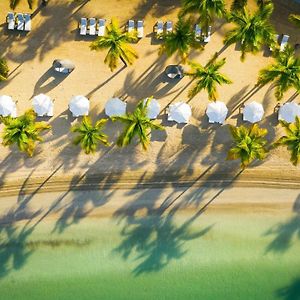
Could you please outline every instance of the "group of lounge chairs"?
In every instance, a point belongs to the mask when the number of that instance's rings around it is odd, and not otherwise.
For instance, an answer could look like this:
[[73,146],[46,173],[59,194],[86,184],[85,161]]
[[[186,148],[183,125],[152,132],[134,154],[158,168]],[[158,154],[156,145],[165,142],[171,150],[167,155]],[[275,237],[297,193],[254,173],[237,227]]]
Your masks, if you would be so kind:
[[80,35],[92,35],[104,36],[105,34],[105,26],[106,20],[104,19],[98,19],[98,21],[97,22],[96,18],[81,18],[79,25],[80,33]]
[[[289,35],[283,34],[284,35],[275,34],[275,40],[278,45],[279,45],[279,49],[281,52],[284,51],[284,50],[288,43],[289,37]],[[274,51],[273,47],[270,47],[270,51]]]
[[13,30],[24,31],[29,32],[31,29],[31,15],[26,13],[20,13],[14,14],[13,12],[9,12],[7,15],[7,25],[8,30]]

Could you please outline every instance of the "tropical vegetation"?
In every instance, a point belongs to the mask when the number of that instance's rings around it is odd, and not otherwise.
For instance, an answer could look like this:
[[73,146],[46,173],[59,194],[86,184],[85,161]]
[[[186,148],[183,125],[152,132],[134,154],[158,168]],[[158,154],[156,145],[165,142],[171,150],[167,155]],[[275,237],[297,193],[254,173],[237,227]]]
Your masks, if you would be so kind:
[[44,131],[50,129],[51,127],[48,123],[44,122],[36,122],[36,113],[32,110],[28,110],[22,115],[18,117],[14,118],[9,116],[5,117],[1,117],[1,120],[5,126],[4,131],[2,138],[2,144],[5,146],[10,146],[16,144],[21,152],[26,152],[29,156],[33,156],[36,145],[36,142],[44,141],[39,135]]
[[150,134],[152,130],[164,130],[163,126],[156,123],[147,116],[148,106],[152,98],[148,98],[146,102],[145,100],[140,101],[133,112],[134,113],[128,113],[124,116],[113,116],[111,121],[119,121],[125,124],[125,128],[119,137],[116,144],[120,147],[124,147],[129,145],[136,136],[143,147],[142,148],[146,151],[150,142]]
[[257,124],[254,124],[249,127],[242,126],[238,127],[230,126],[230,130],[233,141],[232,148],[229,150],[227,158],[228,160],[232,160],[241,159],[241,168],[244,169],[252,162],[256,159],[263,160],[266,156],[268,151],[265,146],[267,142],[265,138],[267,134],[267,129],[260,128]]
[[0,58],[0,82],[3,81],[4,81],[8,78],[9,70],[6,60],[4,58]]
[[98,37],[95,41],[91,43],[90,48],[92,50],[108,50],[107,54],[105,58],[104,63],[108,64],[111,71],[115,70],[118,66],[119,59],[123,62],[125,66],[133,64],[134,60],[138,58],[136,50],[129,44],[138,40],[137,36],[136,31],[130,32],[123,32],[119,25],[119,22],[114,18],[112,18],[111,22],[106,28],[106,32],[105,36]]
[[102,132],[104,126],[109,119],[102,119],[98,120],[94,125],[91,120],[89,116],[84,116],[81,123],[75,125],[71,127],[71,131],[79,134],[74,138],[73,143],[76,145],[80,145],[86,154],[95,153],[97,147],[100,143],[108,147],[110,144],[108,141],[108,136]]
[[295,50],[290,46],[288,44],[282,52],[278,52],[275,56],[275,63],[274,63],[268,67],[261,70],[259,76],[257,84],[264,85],[271,82],[274,82],[276,88],[275,95],[278,100],[282,99],[284,93],[291,88],[295,88],[297,92],[300,92],[300,58],[295,56]]
[[[19,4],[21,1],[22,0],[10,0],[10,7],[11,9],[15,9]],[[27,0],[28,5],[31,10],[33,8],[34,0]]]
[[295,25],[300,28],[300,15],[291,14],[289,17],[289,21],[293,23]]
[[247,4],[247,0],[233,0],[232,4],[231,5],[231,11],[240,11],[244,9],[244,8]]
[[200,91],[205,90],[207,91],[209,100],[216,100],[218,96],[217,91],[217,85],[228,84],[233,83],[227,76],[223,74],[219,71],[222,66],[226,63],[226,58],[220,59],[222,60],[217,61],[217,55],[213,55],[215,56],[204,66],[198,63],[194,62],[189,62],[191,70],[185,73],[196,81],[187,95],[191,98],[198,94]]

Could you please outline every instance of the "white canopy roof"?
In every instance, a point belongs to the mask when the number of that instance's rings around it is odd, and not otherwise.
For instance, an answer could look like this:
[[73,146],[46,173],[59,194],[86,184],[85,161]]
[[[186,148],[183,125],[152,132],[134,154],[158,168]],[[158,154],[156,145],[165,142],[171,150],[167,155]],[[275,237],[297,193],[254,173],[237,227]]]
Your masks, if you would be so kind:
[[[148,118],[152,119],[156,119],[160,112],[160,105],[158,101],[156,99],[152,98],[149,103],[147,109],[147,114]],[[144,104],[148,99],[150,98],[146,98],[145,100],[144,98]]]
[[126,114],[126,103],[121,100],[122,99],[116,98],[112,98],[108,100],[105,106],[105,114],[110,117],[113,116],[122,116]]
[[33,98],[33,107],[38,116],[45,116],[43,115],[49,116],[53,116],[53,109],[54,105],[50,97],[41,93]]
[[209,123],[219,123],[223,124],[225,121],[228,111],[227,107],[226,106],[223,102],[217,101],[216,101],[208,104],[207,108],[206,113],[209,119]]
[[280,107],[278,115],[278,119],[281,120],[283,120],[289,123],[291,123],[295,121],[295,117],[298,116],[300,116],[300,106],[297,104],[293,102],[289,102],[291,103],[286,103]]
[[76,117],[86,115],[88,115],[89,111],[90,102],[89,101],[87,98],[81,95],[77,95],[72,97],[69,104],[69,108],[75,118]]
[[168,121],[174,121],[178,123],[188,123],[192,113],[189,105],[183,102],[179,102],[177,103],[171,104],[169,107],[168,117]]
[[257,122],[261,120],[264,114],[264,110],[262,104],[261,104],[254,101],[250,103],[245,105],[243,112],[243,120],[246,121],[253,123]]
[[8,116],[16,117],[16,104],[10,96],[9,96],[4,95],[0,96],[0,115],[5,117]]

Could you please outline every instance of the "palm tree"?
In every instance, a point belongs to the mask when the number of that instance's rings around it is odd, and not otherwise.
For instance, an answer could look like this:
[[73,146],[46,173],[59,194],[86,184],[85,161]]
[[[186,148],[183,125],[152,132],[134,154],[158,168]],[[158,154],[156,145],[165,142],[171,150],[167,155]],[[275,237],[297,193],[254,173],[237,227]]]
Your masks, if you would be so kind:
[[274,36],[275,32],[274,29],[269,20],[274,8],[273,4],[271,3],[265,5],[261,8],[256,11],[253,15],[245,8],[241,11],[231,12],[229,16],[229,21],[235,23],[236,27],[232,30],[228,32],[223,43],[228,46],[234,43],[241,43],[241,53],[242,51],[241,60],[243,61],[247,52],[255,54],[260,51],[262,47],[266,44],[271,46],[275,44]]
[[[10,7],[11,9],[15,9],[17,7],[21,0],[10,0]],[[35,0],[27,0],[28,5],[30,9],[32,9],[34,1]]]
[[263,160],[266,156],[268,151],[265,147],[267,142],[265,138],[267,134],[267,129],[258,128],[260,127],[255,123],[248,128],[244,126],[236,127],[230,126],[230,131],[232,136],[233,142],[233,147],[229,150],[227,158],[228,160],[232,160],[241,159],[241,168],[243,169],[247,167],[250,163],[256,159]]
[[183,18],[179,18],[175,26],[175,30],[172,32],[164,35],[164,41],[162,45],[159,50],[160,55],[166,52],[167,56],[171,56],[177,52],[181,58],[183,63],[186,63],[187,58],[192,48],[197,49],[202,47],[200,43],[196,41],[191,21],[189,20],[184,20]]
[[239,11],[243,10],[247,3],[247,0],[233,0],[232,4],[231,5],[231,11]]
[[287,45],[284,51],[277,53],[275,57],[276,60],[274,64],[266,68],[261,70],[259,76],[257,84],[265,85],[270,82],[274,82],[276,87],[275,97],[279,100],[282,98],[284,93],[288,90],[293,87],[300,93],[300,59],[295,56],[294,50],[291,46]]
[[137,41],[137,36],[135,30],[131,33],[125,32],[124,34],[122,31],[117,20],[113,18],[110,23],[107,27],[105,36],[97,38],[90,46],[91,50],[101,50],[108,49],[108,52],[105,58],[104,63],[108,64],[111,71],[117,68],[119,59],[123,62],[125,66],[133,64],[134,60],[138,58],[138,54],[129,44],[129,43]]
[[4,58],[0,58],[0,82],[6,80],[8,76],[9,72],[9,68],[8,68],[6,60]]
[[293,23],[295,25],[300,28],[300,15],[291,14],[290,16],[289,14],[289,21]]
[[97,147],[99,143],[105,144],[103,145],[108,146],[111,144],[108,141],[108,136],[103,133],[102,130],[108,119],[101,119],[93,125],[91,120],[88,116],[84,116],[82,121],[80,124],[74,125],[71,129],[72,132],[78,133],[78,134],[73,141],[74,144],[77,145],[79,144],[86,154],[95,153]]
[[300,157],[300,120],[298,116],[297,115],[295,122],[290,124],[284,121],[280,121],[280,123],[285,130],[286,134],[287,135],[283,136],[277,141],[274,144],[275,147],[282,146],[287,146],[288,150],[291,152],[291,156],[290,161],[294,164],[292,165],[297,165]]
[[220,17],[220,18],[226,15],[225,5],[224,0],[182,0],[182,6],[181,15],[185,15],[187,14],[194,13],[199,14],[199,22],[203,28],[203,29],[207,31],[209,25],[213,22],[216,17]]
[[126,125],[122,133],[119,137],[116,144],[120,147],[124,147],[130,144],[135,136],[138,137],[139,141],[141,144],[144,150],[146,150],[150,142],[150,137],[149,133],[153,130],[164,130],[164,127],[156,123],[148,118],[147,113],[148,105],[152,98],[148,98],[148,99],[145,103],[143,100],[139,102],[136,108],[133,113],[128,113],[124,116],[117,116],[111,117],[112,121],[120,121]]
[[4,131],[2,138],[2,144],[5,146],[10,146],[16,143],[20,151],[25,152],[31,157],[34,153],[35,146],[37,141],[41,141],[43,140],[40,136],[41,133],[46,130],[51,128],[51,126],[45,122],[36,122],[36,113],[32,110],[27,110],[24,114],[20,116],[15,118],[9,117],[0,117],[5,126]]
[[192,98],[202,90],[207,90],[209,100],[216,100],[218,96],[217,91],[217,85],[229,84],[233,82],[225,75],[220,73],[219,70],[226,62],[226,57],[216,62],[217,54],[215,54],[213,58],[204,66],[200,64],[194,62],[190,62],[191,70],[188,72],[186,74],[196,80],[196,82],[189,92],[188,97]]

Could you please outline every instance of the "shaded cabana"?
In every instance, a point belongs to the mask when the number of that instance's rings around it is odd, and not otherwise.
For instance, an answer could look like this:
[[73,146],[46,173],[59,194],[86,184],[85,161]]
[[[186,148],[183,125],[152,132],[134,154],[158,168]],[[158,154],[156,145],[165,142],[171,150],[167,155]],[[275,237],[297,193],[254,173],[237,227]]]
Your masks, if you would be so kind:
[[[160,105],[158,101],[156,99],[152,98],[148,104],[147,111],[147,117],[150,119],[156,119],[160,112]],[[146,101],[150,98],[146,98],[145,100],[144,98],[144,103],[146,103]]]
[[243,120],[251,123],[255,123],[261,121],[263,117],[264,113],[263,105],[254,101],[252,103],[246,104],[243,110]]
[[183,78],[184,74],[184,70],[182,66],[180,65],[168,65],[165,70],[165,74],[171,79],[179,79]]
[[124,116],[126,113],[126,103],[120,99],[116,97],[108,100],[105,105],[105,114],[110,117],[115,116]]
[[73,116],[76,117],[81,116],[88,115],[89,111],[90,104],[89,100],[85,97],[81,95],[77,95],[72,97],[69,104],[69,108],[72,113]]
[[209,123],[218,123],[223,124],[225,121],[228,111],[227,107],[226,107],[225,103],[219,101],[215,101],[208,104],[207,108],[206,113],[209,119]]
[[168,111],[168,121],[174,121],[178,123],[188,123],[191,116],[192,115],[191,108],[187,103],[182,102],[178,102],[170,105]]
[[9,96],[5,95],[1,95],[3,96],[0,96],[0,115],[5,117],[9,116],[14,117],[16,117],[17,113],[16,112],[16,104],[14,100]]
[[57,59],[53,61],[53,65],[52,65],[54,70],[60,73],[62,73],[67,74],[72,72],[75,68],[75,66],[73,62],[69,60],[68,60]]
[[296,116],[300,117],[300,106],[297,104],[293,102],[289,102],[291,103],[286,103],[284,104],[279,108],[278,117],[279,120],[283,120],[289,123],[291,123],[295,121]]
[[52,99],[48,96],[43,94],[39,94],[33,98],[33,108],[35,112],[36,112],[38,116],[53,116],[53,111],[54,105]]

